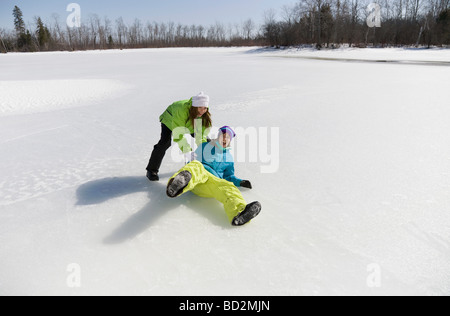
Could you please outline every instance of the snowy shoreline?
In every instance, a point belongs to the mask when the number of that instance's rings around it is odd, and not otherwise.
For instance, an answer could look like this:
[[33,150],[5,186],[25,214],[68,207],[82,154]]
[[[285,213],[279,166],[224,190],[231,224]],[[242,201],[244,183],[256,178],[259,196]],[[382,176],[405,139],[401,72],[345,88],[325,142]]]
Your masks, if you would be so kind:
[[82,51],[53,51],[49,52],[17,53],[0,54],[0,61],[7,56],[12,57],[32,55],[52,55],[67,54],[71,55],[82,54],[88,55],[95,54],[129,54],[147,52],[177,52],[179,53],[196,51],[213,53],[224,52],[253,54],[271,57],[296,58],[327,61],[362,62],[370,62],[427,65],[450,66],[450,48],[413,48],[409,47],[399,48],[348,48],[326,49],[318,50],[313,48],[303,47],[300,48],[292,47],[283,48],[279,49],[266,47],[182,47],[180,48],[153,48],[131,49],[92,50]]

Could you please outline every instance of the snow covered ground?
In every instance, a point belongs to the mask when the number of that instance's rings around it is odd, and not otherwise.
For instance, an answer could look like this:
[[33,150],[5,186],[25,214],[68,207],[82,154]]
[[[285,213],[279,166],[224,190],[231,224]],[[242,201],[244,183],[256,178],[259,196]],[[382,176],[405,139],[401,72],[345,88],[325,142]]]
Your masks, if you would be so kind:
[[[450,50],[362,50],[265,52],[251,48],[186,48],[67,53],[0,54],[0,295],[97,295],[104,294],[171,295],[419,295],[450,295],[450,83]],[[172,200],[165,197],[165,185],[170,176],[183,165],[177,158],[176,146],[166,157],[161,172],[162,182],[150,183],[145,177],[145,168],[153,146],[159,140],[160,128],[158,117],[171,102],[191,97],[202,90],[210,95],[214,126],[231,125],[241,131],[235,147],[243,144],[249,151],[236,165],[237,176],[253,181],[254,190],[241,190],[248,202],[258,200],[264,205],[260,216],[245,227],[231,227],[220,204],[191,194]],[[348,59],[384,60],[388,58],[398,61],[440,61],[436,63],[398,63],[348,62]],[[279,58],[287,55],[313,58]]]

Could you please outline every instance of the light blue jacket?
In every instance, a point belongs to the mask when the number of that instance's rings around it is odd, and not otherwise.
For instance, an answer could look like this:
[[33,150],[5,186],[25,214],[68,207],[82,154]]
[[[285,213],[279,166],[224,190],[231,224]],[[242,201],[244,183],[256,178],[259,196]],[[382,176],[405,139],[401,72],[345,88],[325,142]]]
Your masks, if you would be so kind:
[[215,176],[228,181],[233,182],[236,187],[240,187],[242,180],[235,176],[234,161],[233,157],[229,151],[229,149],[220,149],[216,146],[216,142],[214,139],[213,141],[204,143],[198,147],[195,153],[197,155],[196,159],[204,165],[205,169]]

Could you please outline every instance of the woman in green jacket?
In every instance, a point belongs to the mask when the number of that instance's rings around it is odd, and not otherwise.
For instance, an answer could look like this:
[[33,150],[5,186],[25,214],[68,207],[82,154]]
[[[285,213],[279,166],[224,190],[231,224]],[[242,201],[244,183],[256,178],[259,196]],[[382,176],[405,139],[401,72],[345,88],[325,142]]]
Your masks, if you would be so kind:
[[[161,137],[160,141],[155,145],[147,167],[147,178],[151,181],[159,181],[159,170],[166,152],[171,146],[172,137],[179,147],[182,153],[189,156],[192,151],[192,149],[184,137],[185,134],[191,134],[196,140],[197,145],[201,145],[202,143],[207,141],[207,130],[212,126],[211,115],[209,111],[209,97],[202,92],[188,100],[177,101],[168,107],[164,113],[160,116],[160,120],[162,128]],[[196,124],[199,120],[200,118],[203,124]]]

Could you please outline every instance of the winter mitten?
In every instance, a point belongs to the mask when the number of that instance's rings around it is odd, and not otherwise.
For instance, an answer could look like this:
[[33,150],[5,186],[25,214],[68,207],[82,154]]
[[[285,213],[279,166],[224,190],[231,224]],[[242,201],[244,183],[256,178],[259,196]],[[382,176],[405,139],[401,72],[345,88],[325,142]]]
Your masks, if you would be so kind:
[[241,181],[240,186],[243,187],[247,188],[252,189],[252,185],[250,181],[246,180],[242,180],[244,181]]

